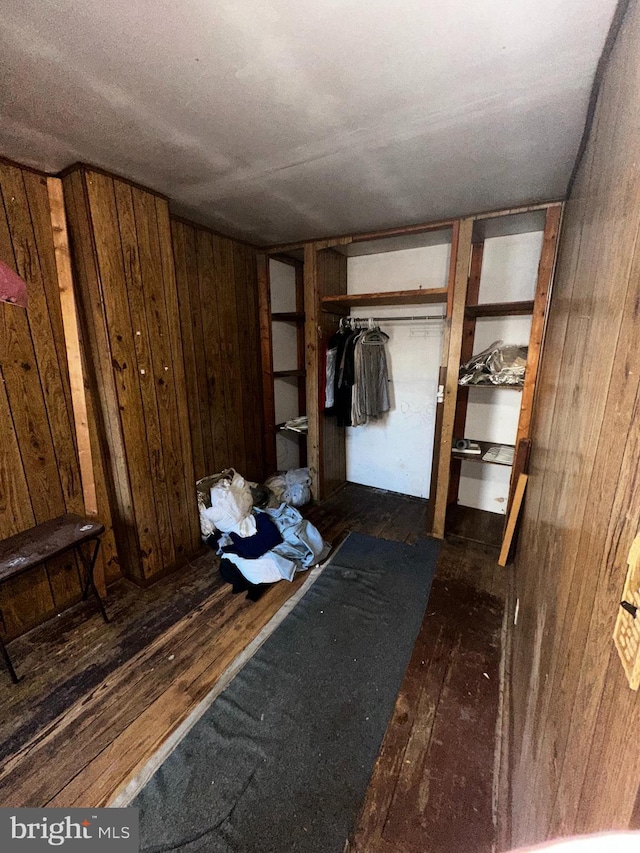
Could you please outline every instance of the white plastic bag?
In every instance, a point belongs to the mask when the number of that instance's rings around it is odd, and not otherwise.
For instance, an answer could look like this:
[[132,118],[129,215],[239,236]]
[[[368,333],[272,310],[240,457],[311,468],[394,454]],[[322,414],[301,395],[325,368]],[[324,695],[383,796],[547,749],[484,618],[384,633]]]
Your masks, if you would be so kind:
[[300,468],[287,471],[285,475],[286,487],[284,500],[289,504],[296,507],[306,505],[311,499],[311,493],[310,489],[311,483],[310,473],[308,468]]
[[255,534],[257,530],[255,518],[252,513],[253,502],[250,487],[239,473],[234,472],[232,479],[222,479],[213,485],[210,492],[211,500],[211,506],[203,510],[206,519],[213,524],[216,529],[226,533],[233,532],[244,538]]

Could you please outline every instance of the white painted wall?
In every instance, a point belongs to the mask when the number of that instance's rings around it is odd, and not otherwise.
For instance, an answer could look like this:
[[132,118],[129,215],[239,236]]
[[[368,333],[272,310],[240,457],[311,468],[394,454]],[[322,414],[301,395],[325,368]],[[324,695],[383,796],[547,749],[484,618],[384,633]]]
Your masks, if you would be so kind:
[[[270,259],[269,264],[271,307],[272,313],[296,311],[295,268],[291,265]],[[272,325],[273,371],[291,370],[297,368],[297,333],[295,324],[278,321],[274,321]],[[298,415],[298,385],[295,379],[279,378],[274,380],[275,422],[280,423]],[[299,439],[294,434],[279,432],[276,436],[277,467],[281,470],[299,467],[300,462]]]
[[[424,498],[429,496],[435,417],[437,386],[442,344],[442,322],[394,322],[392,316],[441,314],[444,306],[419,305],[415,306],[388,306],[371,309],[354,308],[352,313],[360,317],[390,317],[380,327],[388,334],[387,353],[389,367],[391,410],[379,422],[346,430],[347,479],[353,482]],[[430,247],[348,258],[348,293],[383,292],[446,286],[451,246],[444,244]]]
[[[542,232],[534,232],[487,239],[485,243],[479,298],[480,303],[530,300],[534,298],[538,265],[542,243]],[[522,392],[506,388],[470,387],[465,438],[509,444],[515,443]],[[511,468],[469,460],[462,463],[459,496],[459,504],[496,513],[505,514]],[[481,351],[496,340],[518,344],[528,342],[532,317],[481,318],[477,320],[474,353]]]

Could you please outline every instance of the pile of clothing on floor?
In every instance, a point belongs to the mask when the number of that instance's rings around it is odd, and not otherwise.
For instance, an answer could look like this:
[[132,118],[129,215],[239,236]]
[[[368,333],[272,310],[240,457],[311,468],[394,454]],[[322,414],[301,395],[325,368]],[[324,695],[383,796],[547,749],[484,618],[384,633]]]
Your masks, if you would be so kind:
[[246,591],[248,599],[257,600],[269,585],[283,579],[291,581],[297,571],[305,570],[321,561],[328,554],[330,547],[323,539],[316,527],[303,517],[295,507],[281,500],[273,507],[273,492],[268,488],[249,483],[232,468],[215,477],[210,489],[210,501],[201,500],[203,490],[199,490],[201,527],[204,541],[221,556],[220,572],[223,578],[232,585],[233,594]]

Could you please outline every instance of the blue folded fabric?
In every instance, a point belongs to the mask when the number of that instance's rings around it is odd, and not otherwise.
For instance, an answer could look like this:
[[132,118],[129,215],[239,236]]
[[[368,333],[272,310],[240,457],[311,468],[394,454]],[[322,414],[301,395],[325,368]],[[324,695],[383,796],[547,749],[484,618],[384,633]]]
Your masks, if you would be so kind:
[[247,537],[241,537],[232,531],[228,534],[234,544],[222,546],[222,552],[238,555],[246,559],[257,559],[276,546],[282,543],[283,539],[277,527],[267,514],[260,512],[255,514],[257,531],[254,535]]

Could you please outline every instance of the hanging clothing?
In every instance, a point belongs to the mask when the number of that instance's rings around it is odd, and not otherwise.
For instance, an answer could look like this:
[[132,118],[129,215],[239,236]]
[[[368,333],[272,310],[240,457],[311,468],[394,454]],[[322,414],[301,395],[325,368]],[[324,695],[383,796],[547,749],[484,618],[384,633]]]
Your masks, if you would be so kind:
[[341,359],[347,335],[345,330],[341,329],[332,335],[327,342],[325,354],[325,370],[324,374],[326,383],[324,396],[325,404],[325,415],[336,415],[335,409],[338,367]]
[[369,420],[376,420],[390,408],[388,388],[388,376],[385,346],[385,339],[389,338],[378,329],[363,332],[359,340],[359,357],[358,388],[360,407],[366,423]]
[[[325,414],[335,416],[337,426],[359,426],[378,419],[390,409],[388,369],[385,344],[389,337],[376,326],[370,324],[370,328],[355,330],[343,327],[329,339],[325,353]],[[333,379],[333,395],[329,390]]]
[[334,340],[336,336],[334,334],[327,344],[325,354],[325,378],[324,401],[325,413],[329,412],[333,407],[335,402],[335,380],[337,347],[337,341]]
[[338,347],[336,374],[335,409],[338,426],[351,426],[352,391],[355,378],[354,355],[354,349],[357,332],[350,331],[345,334],[342,352]]

